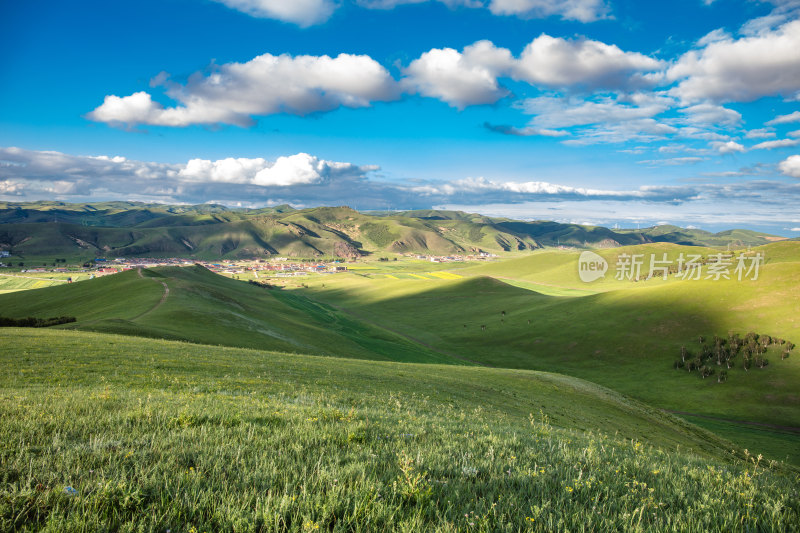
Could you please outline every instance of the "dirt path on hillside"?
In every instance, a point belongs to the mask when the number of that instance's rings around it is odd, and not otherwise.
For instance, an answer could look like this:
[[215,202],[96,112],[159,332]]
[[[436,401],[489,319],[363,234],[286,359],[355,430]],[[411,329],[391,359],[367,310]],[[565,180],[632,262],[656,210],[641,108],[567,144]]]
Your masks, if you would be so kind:
[[662,411],[677,415],[688,416],[723,422],[740,425],[744,425],[753,426],[782,431],[796,433],[800,434],[800,427],[778,425],[741,420],[729,419],[694,413],[679,411],[664,409]]
[[481,366],[494,368],[492,365],[472,360],[451,352],[434,347],[428,343],[395,329],[375,322],[367,318],[360,314],[340,307],[329,303],[324,303],[339,311],[350,315],[364,322],[374,326],[391,332],[416,344],[423,346],[431,351],[441,354],[466,362]]
[[[150,309],[134,317],[129,320],[133,321],[137,320],[157,310],[160,306],[164,304],[169,296],[170,290],[168,286],[165,281],[160,281],[163,287],[164,291],[162,296],[159,301]],[[140,278],[145,279],[142,273],[142,269],[137,267],[137,273]],[[152,278],[155,281],[159,281],[153,278]]]

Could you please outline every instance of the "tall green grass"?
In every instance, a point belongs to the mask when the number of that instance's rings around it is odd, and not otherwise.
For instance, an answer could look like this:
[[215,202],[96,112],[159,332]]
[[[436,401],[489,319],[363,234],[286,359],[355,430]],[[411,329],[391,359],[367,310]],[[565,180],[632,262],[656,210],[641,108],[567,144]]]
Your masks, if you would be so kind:
[[558,530],[653,531],[788,531],[800,523],[797,474],[773,470],[757,458],[738,460],[723,452],[724,442],[593,385],[563,377],[533,372],[367,362],[295,356],[76,332],[2,332],[0,386],[0,529],[7,531],[550,531]]

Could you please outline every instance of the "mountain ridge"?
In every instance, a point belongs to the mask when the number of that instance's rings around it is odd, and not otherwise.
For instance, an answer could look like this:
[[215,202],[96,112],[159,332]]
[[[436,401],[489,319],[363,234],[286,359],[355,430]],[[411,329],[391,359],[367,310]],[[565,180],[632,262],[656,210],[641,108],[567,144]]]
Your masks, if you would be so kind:
[[605,248],[659,242],[696,246],[756,246],[782,239],[776,236],[750,230],[736,229],[716,233],[674,226],[655,226],[650,228],[614,230],[603,227],[545,221],[525,221],[456,211],[424,210],[384,213],[360,212],[346,206],[297,209],[287,205],[255,209],[233,208],[215,204],[187,205],[150,204],[134,202],[110,202],[79,204],[42,201],[25,203],[0,202],[0,249],[20,257],[90,257],[110,255],[121,257],[189,256],[201,259],[263,257],[273,255],[309,257],[415,253],[438,255],[463,254],[483,252],[502,253],[558,246],[578,248]]

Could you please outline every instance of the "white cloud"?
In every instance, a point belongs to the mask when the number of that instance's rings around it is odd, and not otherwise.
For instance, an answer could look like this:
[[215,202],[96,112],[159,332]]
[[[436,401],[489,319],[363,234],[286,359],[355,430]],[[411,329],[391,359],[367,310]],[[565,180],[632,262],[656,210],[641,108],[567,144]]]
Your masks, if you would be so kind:
[[234,9],[255,17],[275,19],[296,24],[302,27],[306,27],[324,22],[328,20],[337,6],[334,0],[213,0]]
[[711,101],[720,102],[732,101],[743,102],[755,100],[761,97],[777,95],[792,96],[800,89],[800,56],[797,52],[800,47],[800,20],[793,20],[778,28],[735,40],[731,37],[708,43],[703,49],[687,51],[667,72],[667,79],[680,82],[669,92],[685,102]]
[[791,177],[800,178],[800,155],[793,155],[779,163],[778,167],[781,172],[786,175]]
[[797,130],[789,132],[786,134],[791,137],[800,137],[800,130]]
[[771,120],[766,123],[768,125],[774,125],[785,124],[789,123],[800,122],[800,111],[796,111],[790,114],[782,115],[778,116]]
[[178,172],[181,178],[191,181],[205,181],[229,183],[245,183],[252,182],[255,175],[270,164],[267,160],[260,158],[227,158],[220,160],[213,161],[202,159],[193,159],[187,162],[186,166]]
[[525,18],[542,18],[557,15],[564,19],[585,22],[590,22],[609,17],[609,10],[604,0],[492,0],[489,8],[492,13],[502,15],[513,15]]
[[734,126],[739,124],[742,118],[741,114],[734,110],[712,104],[699,104],[680,110],[680,112],[686,115],[686,121],[691,124],[716,125]]
[[552,128],[559,128],[595,124],[615,124],[649,118],[657,115],[667,110],[668,106],[662,102],[648,102],[643,106],[624,105],[609,97],[601,98],[597,101],[587,101],[577,98],[544,96],[524,100],[519,105],[526,113],[535,115],[531,123],[537,127]]
[[752,150],[763,149],[767,149],[769,150],[777,148],[782,148],[795,146],[800,144],[800,139],[783,139],[779,140],[774,140],[762,142],[755,145],[750,148]]
[[282,113],[301,115],[332,110],[342,106],[354,108],[370,106],[372,102],[393,100],[399,97],[399,90],[396,83],[385,68],[368,56],[343,54],[334,58],[327,56],[297,56],[264,54],[244,63],[230,63],[219,66],[209,75],[194,73],[186,85],[168,84],[167,94],[182,104],[168,109],[153,101],[149,93],[139,92],[126,97],[106,96],[103,104],[87,115],[92,120],[114,124],[180,126],[223,123],[244,126],[253,122],[251,117]]
[[[712,43],[727,40],[731,38],[730,34],[723,29],[719,28],[710,32],[696,42],[697,46],[702,47]],[[708,5],[711,2],[707,2]]]
[[451,48],[433,49],[423,54],[403,70],[407,77],[403,84],[425,96],[437,98],[460,110],[469,105],[494,103],[509,93],[498,84],[497,77],[502,73],[508,70],[514,61],[509,50],[495,47],[491,42],[483,40],[466,47],[462,54]]
[[641,54],[623,51],[616,46],[590,40],[571,41],[542,34],[527,45],[517,59],[508,49],[495,46],[491,41],[483,40],[468,46],[461,52],[451,48],[433,49],[424,53],[403,70],[406,77],[402,84],[413,92],[440,99],[460,109],[470,105],[493,103],[510,93],[498,83],[498,78],[508,77],[537,86],[568,88],[631,88],[643,83],[642,73],[659,68],[660,62]]
[[337,172],[358,170],[356,166],[349,163],[340,163],[321,160],[306,153],[301,153],[291,156],[278,158],[273,166],[260,170],[255,176],[254,183],[261,186],[276,186],[283,187],[319,183],[328,178],[331,174]]
[[745,135],[746,138],[751,139],[771,138],[776,136],[775,132],[770,129],[764,128],[756,129],[748,131]]
[[746,148],[742,145],[733,141],[724,142],[720,141],[716,141],[710,143],[711,148],[717,151],[721,154],[741,153],[746,151]]
[[250,184],[267,187],[284,187],[299,185],[321,183],[333,174],[345,172],[358,173],[365,170],[349,163],[341,163],[323,160],[305,153],[301,153],[290,156],[281,156],[274,163],[261,158],[230,158],[214,161],[199,159],[191,159],[178,174],[181,179],[200,182],[215,182],[239,184]]
[[534,84],[557,87],[581,86],[591,88],[625,88],[644,83],[641,73],[655,70],[660,67],[661,62],[637,52],[625,52],[616,46],[593,40],[578,40],[570,41],[560,38],[542,34],[525,47],[512,73],[515,78]]

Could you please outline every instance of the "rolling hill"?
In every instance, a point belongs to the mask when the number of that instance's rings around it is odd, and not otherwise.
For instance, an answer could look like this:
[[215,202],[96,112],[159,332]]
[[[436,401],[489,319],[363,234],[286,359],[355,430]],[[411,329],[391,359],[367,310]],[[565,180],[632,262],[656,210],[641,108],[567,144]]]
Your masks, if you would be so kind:
[[[694,419],[745,446],[766,450],[770,456],[799,463],[797,429],[800,423],[796,385],[800,380],[800,360],[794,355],[782,360],[778,347],[769,348],[767,368],[713,368],[715,375],[708,379],[672,368],[683,345],[696,354],[699,338],[753,332],[798,342],[800,335],[796,301],[800,301],[800,243],[786,240],[756,249],[768,257],[758,280],[676,280],[622,281],[609,278],[585,285],[577,279],[576,252],[541,251],[525,257],[461,268],[451,280],[416,274],[403,279],[359,272],[304,280],[304,287],[271,290],[212,274],[201,267],[142,270],[59,287],[0,295],[0,309],[9,317],[74,315],[78,322],[56,327],[212,344],[343,357],[410,362],[465,364],[556,372],[589,380],[661,408],[722,420]],[[663,243],[600,250],[611,263],[624,253],[674,257],[704,249]],[[728,382],[717,383],[717,374],[725,369]]]
[[729,453],[732,445],[699,428],[590,383],[559,375],[531,371],[407,364],[312,357],[75,331],[0,329],[0,441],[7,445],[0,450],[0,527],[5,530],[317,531],[495,531],[581,529],[625,531],[658,530],[790,530],[800,517],[795,474],[745,454],[740,461]]
[[180,340],[207,344],[244,347],[319,355],[335,355],[343,357],[403,361],[465,363],[457,358],[427,349],[387,330],[354,319],[293,292],[267,289],[214,274],[202,267],[131,270],[112,276],[39,290],[0,295],[0,305],[5,316],[17,317],[36,316],[73,316],[78,320],[65,328]]
[[[750,331],[796,340],[800,331],[797,313],[800,242],[784,241],[757,248],[768,258],[757,281],[605,280],[578,285],[575,252],[548,250],[504,261],[460,267],[449,274],[415,269],[405,277],[387,276],[378,270],[310,278],[294,288],[270,289],[217,275],[199,266],[135,270],[78,283],[0,295],[0,314],[13,317],[72,315],[77,322],[46,328],[0,328],[0,443],[0,530],[222,530],[463,531],[591,529],[604,530],[791,530],[800,518],[797,489],[800,363],[795,354],[782,361],[771,346],[767,368],[731,369],[725,384],[672,367],[681,345],[694,345],[699,337]],[[611,263],[622,254],[677,254],[716,251],[665,243],[598,250]]]
[[298,210],[288,206],[257,209],[235,209],[217,205],[175,206],[126,202],[110,202],[94,204],[70,204],[55,202],[0,203],[0,250],[10,251],[15,258],[42,259],[62,258],[89,259],[96,257],[160,257],[175,256],[205,259],[263,257],[268,254],[301,257],[339,256],[350,257],[380,253],[423,253],[439,255],[484,251],[500,253],[532,250],[547,246],[596,247],[607,248],[653,242],[667,242],[703,246],[740,246],[765,244],[779,237],[743,230],[715,233],[662,226],[640,230],[612,230],[607,228],[541,221],[525,222],[458,212],[433,210],[367,214],[345,207],[321,207]]

